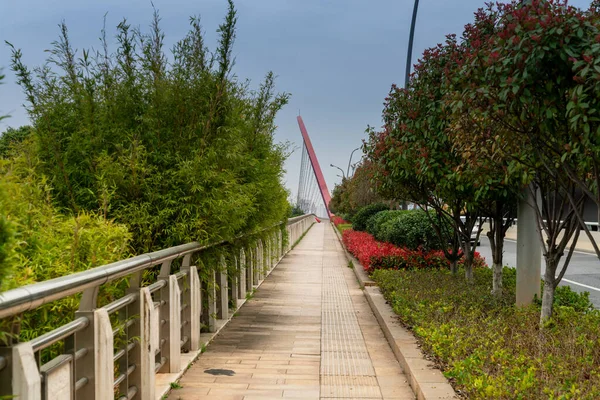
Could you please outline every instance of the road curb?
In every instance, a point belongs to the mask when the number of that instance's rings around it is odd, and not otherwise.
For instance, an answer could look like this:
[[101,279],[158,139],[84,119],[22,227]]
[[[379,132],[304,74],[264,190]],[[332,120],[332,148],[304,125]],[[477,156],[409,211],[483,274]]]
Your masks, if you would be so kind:
[[353,262],[353,268],[369,304],[396,358],[403,370],[418,400],[429,400],[458,399],[457,394],[439,369],[435,368],[431,362],[425,358],[413,334],[401,325],[396,315],[391,307],[387,302],[374,281],[367,276],[367,280],[363,279],[366,275],[362,266],[347,250],[335,225],[334,229],[347,258]]

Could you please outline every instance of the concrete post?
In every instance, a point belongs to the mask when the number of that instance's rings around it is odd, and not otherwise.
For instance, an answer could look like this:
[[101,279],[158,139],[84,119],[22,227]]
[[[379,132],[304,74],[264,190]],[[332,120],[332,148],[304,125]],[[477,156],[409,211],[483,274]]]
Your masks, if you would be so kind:
[[271,271],[274,265],[273,258],[274,238],[273,234],[269,234],[268,249],[268,270]]
[[536,198],[529,188],[524,188],[524,199],[520,199],[518,204],[517,227],[517,270],[516,293],[516,304],[520,306],[531,304],[536,294],[540,299],[541,265],[541,247],[536,212],[532,205],[540,206],[540,193],[536,189]]
[[259,276],[261,281],[264,280],[265,276],[266,265],[265,262],[265,252],[264,243],[261,238],[259,242]]
[[246,286],[247,292],[251,292],[255,283],[254,262],[253,249],[249,247],[248,252],[248,256],[245,260],[246,270],[247,288]]
[[40,372],[37,365],[31,344],[26,342],[18,344],[12,348],[12,393],[18,400],[41,400],[41,385]]
[[252,256],[251,260],[252,266],[252,282],[254,286],[258,286],[259,280],[260,269],[259,256],[259,248],[258,243],[257,245],[252,251]]
[[216,279],[215,274],[217,273],[213,270],[210,276],[210,282],[208,282],[207,287],[208,314],[208,328],[209,332],[216,332],[216,319],[217,309],[216,286]]
[[217,319],[228,319],[228,283],[227,274],[226,267],[222,259],[221,266],[221,270],[217,273],[218,283],[217,281],[218,286],[217,297],[218,304]]
[[238,260],[239,264],[239,288],[238,299],[245,299],[247,290],[247,285],[248,285],[247,281],[246,270],[246,262],[245,251],[242,247]]
[[239,285],[239,266],[236,255],[233,255],[233,261],[234,271],[229,277],[229,293],[233,308],[237,309],[239,290],[238,291]]
[[75,381],[84,378],[88,378],[88,383],[77,392],[78,398],[83,398],[87,400],[112,400],[114,397],[114,371],[113,369],[114,343],[112,328],[107,310],[103,308],[92,311],[79,311],[75,313],[75,317],[85,316],[89,319],[89,324],[84,330],[80,331],[75,334],[75,342],[77,346],[77,350],[84,348],[88,350],[87,354],[81,359],[76,362]]
[[164,373],[174,373],[180,371],[181,339],[181,305],[180,301],[181,295],[179,284],[175,275],[168,276],[168,285],[161,290],[166,291],[167,303],[161,307],[161,318],[167,322],[161,328],[162,338],[166,339],[166,343],[162,347],[161,355],[167,358],[167,361],[159,372]]
[[188,273],[189,285],[188,298],[189,306],[186,311],[186,318],[189,322],[184,329],[184,335],[189,337],[188,345],[186,343],[186,350],[192,351],[196,351],[200,349],[200,335],[201,327],[200,329],[201,309],[201,292],[200,281],[196,266],[190,266]]
[[153,300],[148,288],[141,288],[139,291],[139,298],[137,302],[133,304],[138,310],[140,318],[138,324],[134,325],[136,328],[131,333],[139,338],[139,342],[136,345],[130,352],[130,357],[134,362],[136,367],[129,377],[128,382],[130,386],[136,386],[138,389],[138,395],[140,399],[154,399],[155,395],[155,356],[156,346],[153,340],[153,330],[156,330],[156,325]]

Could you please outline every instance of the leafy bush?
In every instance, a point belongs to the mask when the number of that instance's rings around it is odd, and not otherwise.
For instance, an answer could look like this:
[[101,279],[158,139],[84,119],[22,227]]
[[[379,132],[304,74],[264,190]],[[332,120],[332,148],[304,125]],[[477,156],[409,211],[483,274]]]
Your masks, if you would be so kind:
[[[83,211],[75,216],[62,215],[52,204],[51,190],[45,177],[35,174],[36,158],[31,156],[30,149],[24,149],[19,157],[9,160],[0,160],[0,259],[0,292],[24,285],[47,280],[99,266],[125,258],[130,255],[130,234],[125,226],[106,219],[102,216]],[[78,296],[72,296],[40,307],[23,315],[21,321],[21,340],[29,340],[70,321],[79,305]],[[102,286],[99,302],[106,304],[124,292],[123,282],[118,282],[113,285]],[[6,331],[6,327],[0,325],[0,331]]]
[[390,209],[388,205],[381,203],[374,203],[376,204],[371,204],[359,209],[357,213],[353,216],[352,223],[352,229],[356,231],[365,231],[367,227],[367,223],[370,217],[376,214],[381,211]]
[[425,249],[440,249],[443,245],[435,231],[426,212],[421,210],[412,210],[400,214],[388,223],[380,238],[384,240],[399,246],[415,250],[421,247]]
[[523,308],[514,306],[515,296],[515,269],[504,268],[504,291],[500,298],[491,294],[492,271],[486,268],[474,270],[474,282],[470,284],[446,270],[377,270],[372,275],[403,324],[413,330],[424,350],[440,365],[452,384],[468,398],[479,399],[600,399],[600,376],[598,368],[600,362],[600,311],[583,307],[586,311],[577,311],[573,304],[584,304],[585,296],[560,288],[567,293],[569,307],[556,304],[554,316],[541,332],[539,325],[539,307],[535,305]]
[[390,233],[393,228],[395,222],[400,216],[409,211],[403,210],[399,210],[386,216],[385,218],[382,218],[380,228],[374,228],[374,231],[376,231],[376,235],[375,238],[380,241],[385,241],[389,242]]
[[159,16],[156,12],[148,33],[132,27],[124,20],[117,26],[115,36],[116,48],[110,48],[109,33],[102,32],[100,51],[88,50],[78,54],[72,47],[66,24],[61,24],[59,37],[48,52],[51,69],[24,66],[22,52],[13,47],[12,66],[26,95],[40,162],[36,169],[49,178],[54,200],[60,208],[76,215],[81,211],[96,213],[127,225],[132,235],[132,246],[138,254],[192,241],[207,243],[270,227],[288,217],[287,193],[282,184],[283,165],[288,152],[286,145],[274,143],[275,115],[288,101],[289,95],[276,93],[273,73],[267,73],[263,83],[253,90],[245,79],[238,79],[233,72],[237,13],[231,0],[228,11],[218,30],[218,45],[213,51],[207,47],[199,18],[191,18],[189,32],[173,45],[171,52],[164,48]]
[[11,152],[14,147],[21,143],[30,136],[32,132],[32,128],[28,126],[23,126],[16,129],[10,127],[0,135],[0,158],[8,158]]
[[[13,233],[8,221],[6,217],[0,213],[0,292],[1,290],[2,284],[5,280],[11,269],[8,264],[7,260],[9,256],[11,248],[11,244]],[[4,197],[0,191],[0,198]]]
[[385,210],[377,213],[373,215],[368,219],[367,224],[366,231],[374,236],[377,240],[386,241],[381,239],[380,238],[380,233],[388,222],[393,220],[397,218],[402,214],[408,212],[404,210]]

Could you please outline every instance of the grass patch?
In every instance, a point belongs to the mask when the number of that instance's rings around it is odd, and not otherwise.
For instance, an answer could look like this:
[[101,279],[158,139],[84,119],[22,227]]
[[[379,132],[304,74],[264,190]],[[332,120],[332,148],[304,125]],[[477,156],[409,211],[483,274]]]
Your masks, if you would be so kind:
[[373,274],[385,297],[405,326],[412,330],[421,343],[423,350],[435,360],[455,387],[471,399],[600,399],[600,311],[591,309],[586,294],[576,294],[567,287],[558,287],[554,316],[543,329],[539,328],[539,304],[523,308],[515,307],[515,271],[506,267],[504,276],[505,290],[501,298],[491,296],[491,269],[475,269],[475,283],[469,286],[461,274],[456,277],[446,270],[377,270]]
[[352,228],[352,224],[348,223],[349,224],[342,224],[336,225],[336,227],[340,233],[341,234],[343,234],[344,231]]

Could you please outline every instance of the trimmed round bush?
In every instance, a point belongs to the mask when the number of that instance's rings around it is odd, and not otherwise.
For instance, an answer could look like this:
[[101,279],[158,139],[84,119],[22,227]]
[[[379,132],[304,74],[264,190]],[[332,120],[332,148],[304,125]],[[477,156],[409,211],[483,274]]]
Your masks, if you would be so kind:
[[383,233],[390,224],[390,222],[395,220],[402,214],[409,211],[403,210],[385,210],[377,213],[369,218],[367,222],[367,232],[373,235],[378,241],[383,241]]
[[385,210],[389,210],[389,206],[385,204],[381,203],[374,203],[361,208],[352,218],[352,229],[358,231],[365,231],[367,227],[367,222],[371,216]]
[[441,249],[442,245],[434,229],[426,212],[422,210],[412,210],[401,214],[387,223],[382,229],[380,233],[383,240],[399,246],[415,250],[421,247],[425,250],[436,249]]

